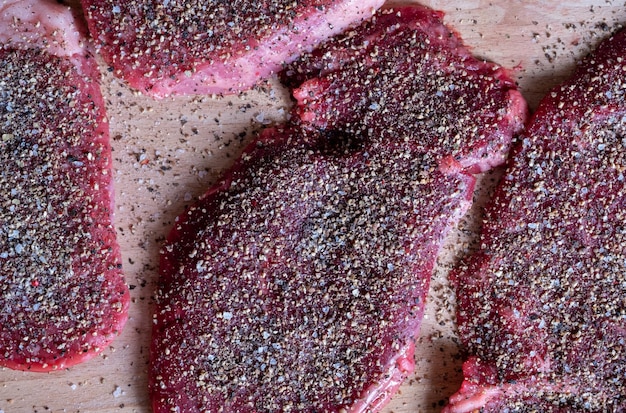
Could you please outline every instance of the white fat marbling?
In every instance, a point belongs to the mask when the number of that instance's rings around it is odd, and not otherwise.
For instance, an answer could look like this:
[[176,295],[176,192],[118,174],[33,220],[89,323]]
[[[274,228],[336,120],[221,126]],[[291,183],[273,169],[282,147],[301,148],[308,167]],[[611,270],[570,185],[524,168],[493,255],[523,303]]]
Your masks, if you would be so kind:
[[0,43],[20,47],[41,47],[58,56],[71,56],[77,54],[83,54],[85,47],[83,38],[69,7],[62,5],[50,0],[0,0]]

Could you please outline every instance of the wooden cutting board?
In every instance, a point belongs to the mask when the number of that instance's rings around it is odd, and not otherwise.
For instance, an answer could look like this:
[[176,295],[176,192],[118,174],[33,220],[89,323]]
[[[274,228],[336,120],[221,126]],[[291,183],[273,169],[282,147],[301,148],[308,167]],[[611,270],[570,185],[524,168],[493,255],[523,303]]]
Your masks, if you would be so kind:
[[[205,191],[233,161],[252,132],[262,125],[283,119],[290,106],[288,95],[275,81],[269,81],[256,90],[224,98],[208,97],[173,98],[157,101],[135,93],[109,74],[104,66],[102,86],[108,109],[114,155],[114,171],[116,190],[116,226],[123,252],[126,277],[132,296],[130,319],[124,332],[102,355],[88,362],[64,371],[43,374],[0,370],[0,412],[150,412],[147,390],[147,369],[154,289],[158,274],[158,250],[175,217]],[[619,23],[626,23],[626,4],[624,0],[532,1],[510,0],[431,0],[423,3],[446,12],[446,22],[457,30],[476,55],[514,69],[514,75],[532,109],[545,93],[570,73],[575,61],[591,49]],[[449,239],[432,282],[431,291],[416,354],[416,372],[402,387],[384,412],[437,412],[461,382],[461,350],[454,332],[454,296],[446,277],[447,272],[475,235],[480,219],[480,205],[487,199],[495,176],[484,176],[476,194],[477,205]]]

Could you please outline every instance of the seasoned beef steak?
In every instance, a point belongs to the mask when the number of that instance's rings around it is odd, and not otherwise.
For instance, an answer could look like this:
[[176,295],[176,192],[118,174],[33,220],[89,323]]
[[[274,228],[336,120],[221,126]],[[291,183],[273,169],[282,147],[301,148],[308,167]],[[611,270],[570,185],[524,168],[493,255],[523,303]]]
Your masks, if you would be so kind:
[[[102,350],[121,330],[127,318],[128,291],[121,276],[121,257],[111,219],[112,209],[111,186],[111,157],[103,103],[97,82],[99,71],[93,60],[85,56],[70,11],[54,2],[42,1],[4,2],[0,10],[0,123],[1,127],[0,156],[0,199],[0,365],[16,369],[43,371],[65,368],[90,358]],[[57,28],[59,21],[66,25]]]
[[[180,216],[163,249],[151,354],[150,388],[154,411],[215,412],[303,411],[308,412],[376,411],[384,405],[414,366],[413,341],[419,330],[430,277],[444,236],[470,206],[475,178],[462,168],[480,163],[467,160],[464,150],[451,150],[449,142],[474,144],[474,135],[449,139],[442,128],[423,128],[416,119],[432,117],[432,122],[457,122],[456,100],[444,99],[425,107],[411,106],[415,116],[400,116],[392,130],[382,132],[382,124],[358,118],[352,128],[325,128],[307,123],[297,108],[291,124],[267,131],[246,150],[233,169],[192,208]],[[485,106],[475,105],[475,128],[481,130],[486,159],[497,159],[524,120],[526,106],[509,79],[492,65],[481,65],[485,80],[466,89],[469,94],[456,96],[469,101],[489,93]],[[435,39],[444,29],[424,8],[405,8],[377,15],[374,31],[369,23],[356,30],[356,37],[369,30],[371,45],[387,46],[385,33],[404,25],[415,29],[422,20]],[[401,51],[404,56],[419,46],[411,42],[395,42],[388,55],[381,52],[382,61]],[[388,89],[380,101],[392,108],[404,102],[395,89]],[[455,38],[447,38],[452,50],[437,56],[443,59],[466,52]],[[355,118],[351,107],[339,106],[338,121]],[[406,76],[424,67],[416,57],[411,65],[402,66]],[[431,77],[422,77],[430,91],[442,74],[431,71]],[[348,88],[368,79],[340,77]],[[493,118],[489,128],[481,123],[490,113]],[[356,47],[343,51],[360,55],[362,50]],[[330,43],[342,46],[342,40],[334,39]]]
[[488,211],[482,238],[482,248],[457,275],[460,332],[470,355],[464,366],[465,380],[459,392],[451,397],[447,412],[625,412],[626,408],[626,190],[624,178],[626,167],[626,32],[622,31],[600,45],[597,51],[585,60],[569,81],[551,91],[541,103],[515,153]]
[[301,132],[271,130],[255,142],[221,184],[210,190],[203,200],[180,217],[163,251],[157,313],[152,342],[151,388],[154,412],[185,411],[218,411],[218,406],[233,412],[362,410],[384,402],[413,367],[413,338],[419,328],[428,282],[442,238],[470,204],[474,178],[462,173],[446,175],[439,171],[435,162],[409,142],[354,142],[351,147],[346,136],[336,136],[337,142],[327,143],[325,137],[305,143]]
[[382,10],[370,21],[354,30],[350,30],[301,58],[281,73],[283,82],[294,89],[293,93],[298,102],[297,110],[303,121],[311,127],[326,130],[338,130],[355,135],[374,135],[392,139],[399,135],[420,145],[423,151],[447,157],[450,165],[475,171],[486,170],[503,162],[508,152],[512,136],[526,113],[526,103],[505,70],[498,66],[475,58],[463,45],[460,39],[441,22],[443,13],[419,6]]
[[154,97],[162,97],[171,94],[233,93],[250,88],[258,81],[280,70],[282,64],[293,59],[300,53],[349,26],[371,17],[373,11],[382,5],[383,0],[301,0],[241,1],[167,0],[163,1],[143,0],[120,1],[114,0],[81,0],[92,35],[95,39],[106,62],[113,67],[115,74],[125,79],[132,86]]

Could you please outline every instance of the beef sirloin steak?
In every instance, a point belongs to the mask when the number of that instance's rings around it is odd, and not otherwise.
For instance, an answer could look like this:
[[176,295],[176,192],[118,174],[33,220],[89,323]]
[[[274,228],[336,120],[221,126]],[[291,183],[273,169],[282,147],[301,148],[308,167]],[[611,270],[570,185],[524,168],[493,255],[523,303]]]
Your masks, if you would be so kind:
[[356,142],[350,147],[345,136],[336,137],[340,142],[326,143],[327,136],[304,144],[302,131],[269,131],[245,153],[235,170],[197,205],[180,217],[163,252],[157,319],[153,334],[152,393],[154,412],[169,412],[175,407],[185,412],[206,411],[258,412],[273,411],[340,411],[340,407],[357,411],[383,403],[413,367],[413,338],[419,326],[429,279],[442,237],[469,205],[475,178],[467,174],[442,174],[429,156],[402,142]]
[[4,1],[0,9],[0,135],[0,199],[0,365],[16,369],[43,371],[65,368],[93,357],[118,335],[126,321],[129,296],[121,274],[121,256],[112,224],[111,157],[103,102],[97,82],[99,74],[95,61],[86,55],[81,35],[68,8],[51,1],[22,1]]
[[[151,353],[150,389],[154,412],[246,412],[299,411],[312,412],[375,411],[383,406],[414,367],[413,353],[431,273],[444,236],[470,206],[475,178],[453,162],[473,169],[474,165],[448,147],[450,141],[440,129],[419,127],[415,122],[396,125],[394,133],[368,133],[312,126],[301,119],[296,108],[293,123],[267,130],[247,148],[232,170],[195,205],[179,217],[163,249]],[[474,80],[481,79],[480,87],[474,87],[468,75],[465,100],[475,111],[476,129],[480,129],[488,157],[499,158],[512,133],[520,129],[525,117],[525,105],[509,79],[494,65],[481,64]],[[372,46],[384,41],[390,28],[427,26],[426,34],[437,40],[445,28],[424,8],[405,8],[378,14],[373,28],[370,22],[355,31],[358,37],[366,30]],[[423,111],[421,116],[458,121],[456,100],[442,99],[434,106],[410,108]],[[468,53],[446,29],[447,53],[432,53],[433,61],[444,66],[446,59]],[[395,42],[389,56],[419,47],[415,43]],[[392,106],[402,104],[394,89],[388,89],[385,103]],[[494,98],[482,107],[469,102],[482,92]],[[441,75],[431,70],[432,75],[422,77],[430,91]],[[416,57],[403,75],[425,68]],[[333,113],[342,118],[353,117],[352,110],[342,107]],[[493,127],[485,127],[481,120],[491,114]],[[344,50],[345,55],[362,53],[358,47]],[[454,141],[475,143],[471,134]],[[343,79],[347,87],[364,78]],[[399,122],[421,118],[399,117]]]
[[353,135],[374,135],[393,140],[399,135],[420,145],[423,151],[445,158],[448,167],[484,171],[503,162],[508,152],[512,136],[526,115],[526,103],[503,68],[476,58],[463,46],[460,38],[442,23],[443,13],[424,7],[416,6],[383,10],[357,29],[348,31],[310,53],[305,54],[281,73],[281,80],[292,89],[297,102],[297,112],[305,125],[327,131],[340,131]]
[[602,43],[596,51],[582,63],[570,80],[551,91],[541,103],[515,153],[487,213],[480,250],[457,275],[460,333],[471,355],[464,365],[465,380],[459,392],[451,397],[447,412],[625,412],[626,408],[626,189],[624,177],[626,166],[626,32],[622,31]]
[[281,0],[259,1],[237,0],[232,1],[178,0],[134,0],[121,2],[116,0],[81,0],[92,36],[100,47],[100,51],[106,62],[113,67],[115,74],[125,79],[131,86],[157,98],[173,94],[235,93],[249,88],[259,81],[280,70],[283,64],[294,59],[297,55],[345,28],[370,17],[375,10],[382,5],[383,0]]

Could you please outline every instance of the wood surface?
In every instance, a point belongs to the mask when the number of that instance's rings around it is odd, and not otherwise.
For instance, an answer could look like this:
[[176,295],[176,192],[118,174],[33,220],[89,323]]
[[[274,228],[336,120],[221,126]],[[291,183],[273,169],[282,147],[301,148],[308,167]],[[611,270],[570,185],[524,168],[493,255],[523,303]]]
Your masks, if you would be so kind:
[[[99,356],[86,363],[63,371],[41,374],[0,369],[0,413],[19,412],[150,412],[147,390],[147,369],[154,289],[158,274],[158,251],[175,217],[207,189],[232,162],[253,132],[265,124],[282,120],[291,105],[288,96],[276,81],[270,80],[254,90],[234,96],[174,98],[156,101],[130,90],[123,82],[112,77],[103,65],[102,88],[108,108],[113,149],[116,196],[116,226],[122,249],[126,279],[131,288],[132,302],[129,321],[123,334]],[[446,12],[445,22],[458,31],[476,55],[513,69],[515,78],[532,109],[547,91],[570,73],[576,60],[583,56],[620,23],[626,23],[626,4],[622,1],[603,1],[432,0],[422,3]],[[454,333],[454,294],[447,282],[446,273],[474,238],[480,221],[480,206],[489,196],[489,191],[497,175],[483,177],[477,193],[475,206],[448,241],[433,279],[421,335],[417,345],[415,374],[403,385],[384,412],[437,412],[461,382],[461,351]]]

